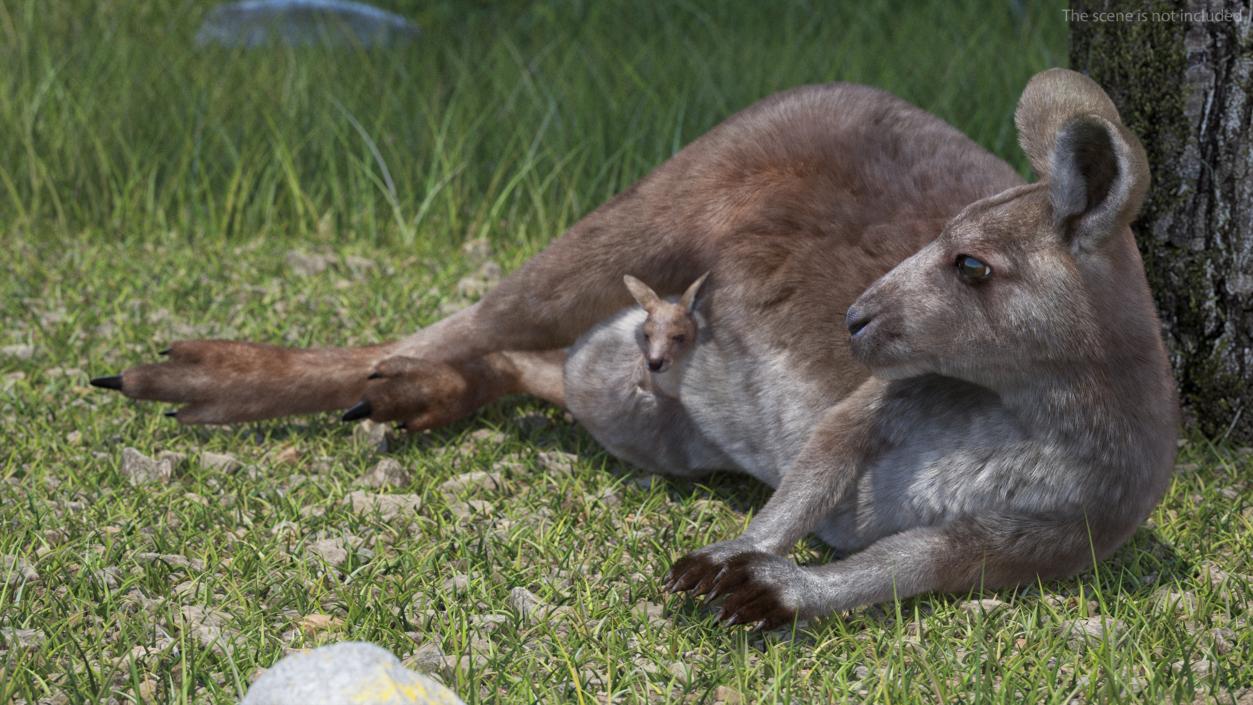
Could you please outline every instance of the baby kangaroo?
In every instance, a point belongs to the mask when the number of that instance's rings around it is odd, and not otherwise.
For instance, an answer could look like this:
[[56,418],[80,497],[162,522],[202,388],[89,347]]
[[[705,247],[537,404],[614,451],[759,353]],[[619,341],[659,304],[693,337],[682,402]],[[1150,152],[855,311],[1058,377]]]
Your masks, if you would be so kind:
[[688,354],[696,343],[699,330],[695,314],[697,298],[710,273],[706,272],[690,285],[677,301],[662,299],[647,285],[631,275],[624,275],[624,281],[631,294],[647,315],[638,328],[638,343],[643,356],[639,385],[642,389],[678,399],[682,374],[687,362]]
[[709,272],[696,279],[677,300],[663,299],[645,283],[627,274],[624,283],[640,306],[622,310],[578,339],[568,352],[563,378],[567,408],[596,439],[616,456],[649,470],[692,477],[733,466],[721,451],[706,439],[680,401],[683,382],[690,367],[721,356],[698,310],[701,294]]

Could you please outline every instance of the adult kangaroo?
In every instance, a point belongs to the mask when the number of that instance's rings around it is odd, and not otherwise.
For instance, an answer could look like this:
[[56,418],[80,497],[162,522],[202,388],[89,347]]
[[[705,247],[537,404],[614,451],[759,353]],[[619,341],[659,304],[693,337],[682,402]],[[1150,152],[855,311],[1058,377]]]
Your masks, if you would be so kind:
[[[594,375],[562,375],[563,349],[630,302],[621,277],[634,273],[663,295],[675,295],[704,271],[712,272],[701,301],[712,342],[694,349],[679,393],[682,410],[709,454],[778,488],[742,536],[704,548],[675,562],[668,588],[724,596],[724,619],[768,625],[928,591],[960,591],[1072,575],[1122,544],[1162,497],[1173,467],[1178,421],[1174,387],[1140,258],[1130,228],[1149,183],[1144,152],[1100,87],[1078,73],[1054,69],[1034,76],[1022,95],[1014,122],[1039,181],[1025,185],[1012,169],[936,117],[876,89],[844,84],[804,87],[768,97],[725,121],[577,224],[475,305],[401,341],[366,348],[297,350],[226,341],[175,342],[166,361],[93,381],[131,397],[185,403],[176,418],[182,423],[221,423],[351,407],[348,416],[407,422],[416,429],[444,423],[503,393],[526,390],[557,402],[595,391]],[[812,531],[849,557],[827,565],[801,567],[784,557],[795,541]],[[640,437],[673,441],[665,416],[631,418]]]

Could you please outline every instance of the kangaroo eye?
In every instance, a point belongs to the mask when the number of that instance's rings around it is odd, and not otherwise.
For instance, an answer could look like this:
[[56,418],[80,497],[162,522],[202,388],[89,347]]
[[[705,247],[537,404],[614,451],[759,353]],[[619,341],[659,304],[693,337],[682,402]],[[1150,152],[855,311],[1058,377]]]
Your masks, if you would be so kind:
[[681,335],[676,335],[672,337],[672,341],[676,343],[684,343],[686,339],[685,335],[679,334]]
[[958,271],[962,278],[969,283],[975,283],[987,280],[992,275],[992,269],[988,264],[972,256],[963,254],[957,256],[955,264]]

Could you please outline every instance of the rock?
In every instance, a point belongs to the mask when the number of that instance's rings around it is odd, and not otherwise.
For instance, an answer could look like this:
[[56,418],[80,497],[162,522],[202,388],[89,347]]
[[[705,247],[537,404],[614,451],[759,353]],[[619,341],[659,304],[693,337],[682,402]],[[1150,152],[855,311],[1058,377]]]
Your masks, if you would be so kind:
[[420,497],[415,494],[374,494],[361,491],[354,491],[347,496],[353,512],[360,514],[371,514],[377,512],[383,519],[388,520],[403,516],[411,515],[417,511],[421,505]]
[[1153,597],[1155,602],[1162,608],[1166,610],[1181,610],[1187,613],[1194,613],[1199,605],[1199,598],[1195,593],[1188,591],[1181,592],[1167,589],[1161,589],[1154,592]]
[[1196,678],[1204,678],[1209,675],[1213,668],[1212,662],[1207,659],[1200,659],[1189,663],[1180,660],[1172,663],[1171,669],[1175,674],[1182,675],[1189,672]]
[[1095,616],[1087,618],[1068,620],[1061,625],[1059,632],[1075,646],[1080,646],[1101,641],[1117,642],[1125,632],[1125,626],[1121,621],[1106,617]]
[[503,275],[503,271],[499,264],[491,260],[487,260],[480,265],[477,271],[464,277],[457,282],[456,289],[457,294],[461,299],[473,301],[477,300],[498,285]]
[[719,686],[715,689],[714,696],[714,701],[721,702],[727,705],[740,705],[744,702],[744,697],[739,691],[727,686]]
[[9,556],[5,555],[0,557],[0,584],[15,585],[24,582],[28,583],[37,581],[39,577],[37,572],[26,559],[18,556]]
[[205,451],[200,455],[200,465],[207,469],[219,471],[227,473],[233,473],[242,468],[242,463],[234,456],[230,454]]
[[230,651],[230,646],[224,625],[227,620],[227,615],[219,610],[197,606],[183,606],[180,611],[189,632],[204,648],[217,650],[224,653]]
[[399,461],[391,458],[387,458],[380,461],[358,480],[358,484],[374,488],[382,488],[406,485],[412,481],[410,476],[405,470]]
[[303,456],[302,451],[297,447],[293,445],[289,445],[282,448],[273,454],[273,462],[276,464],[290,466],[298,464]]
[[651,623],[663,620],[664,609],[662,605],[644,600],[639,600],[632,608],[631,613],[636,617]]
[[141,453],[137,449],[130,447],[125,447],[122,452],[121,473],[132,485],[138,485],[156,482],[168,482],[173,474],[173,465],[167,460],[161,461],[155,460]]
[[163,554],[152,552],[140,552],[133,555],[135,561],[147,563],[162,563],[171,567],[198,572],[204,570],[205,566],[203,561],[195,559],[190,559],[184,556],[176,554]]
[[490,241],[486,238],[481,237],[468,240],[461,247],[461,253],[464,259],[470,263],[476,265],[488,260],[491,258],[493,251]]
[[541,616],[544,606],[539,597],[524,587],[514,587],[510,592],[508,599],[509,605],[524,618],[536,616]]
[[181,471],[185,468],[187,457],[185,454],[177,452],[164,450],[157,453],[156,460],[159,462],[168,462],[173,472],[177,473]]
[[30,345],[19,344],[15,345],[8,345],[0,348],[0,356],[6,357],[19,360],[29,360],[34,356],[35,348]]
[[76,446],[81,444],[83,437],[80,431],[75,430],[68,433],[65,438],[67,444]]
[[978,613],[991,614],[1008,607],[1008,604],[998,599],[990,598],[988,599],[979,599],[962,602],[959,606],[962,610],[971,613]]
[[328,255],[292,250],[285,255],[285,261],[288,267],[296,274],[302,276],[311,276],[322,273],[334,263],[334,258]]
[[316,613],[303,616],[298,620],[296,625],[298,629],[307,636],[311,636],[323,631],[332,630],[337,628],[343,626],[343,620],[333,616],[325,614]]
[[466,440],[471,443],[477,445],[485,445],[498,446],[502,444],[506,441],[506,436],[502,432],[492,429],[482,428],[474,431],[467,436]]
[[343,565],[348,560],[348,546],[343,538],[329,538],[316,541],[307,548],[310,553],[321,558],[330,565],[337,568]]
[[387,452],[392,444],[387,425],[366,419],[353,428],[353,438],[357,441],[382,453]]
[[500,472],[473,471],[458,475],[441,483],[438,488],[441,493],[454,496],[467,489],[484,490],[497,490],[504,487],[504,477]]
[[465,705],[456,695],[430,677],[404,667],[394,655],[379,646],[363,642],[343,642],[304,652],[293,653],[280,660],[252,684],[240,705],[341,705],[345,703],[367,703],[371,705]]
[[537,459],[541,467],[550,473],[562,475],[572,473],[579,457],[569,452],[552,450],[554,451],[543,451],[537,454]]
[[447,657],[436,644],[423,644],[413,654],[404,660],[403,665],[423,673],[442,673],[447,671]]
[[537,435],[552,428],[552,424],[548,418],[539,414],[528,414],[514,419],[514,424],[521,430],[529,435]]
[[478,615],[472,615],[469,619],[470,625],[476,630],[485,633],[494,632],[502,626],[510,621],[510,616],[502,614],[480,614]]
[[9,650],[18,649],[26,650],[36,648],[44,642],[45,636],[43,632],[35,629],[7,628],[0,628],[0,638]]
[[454,575],[443,582],[443,587],[447,590],[455,592],[464,592],[469,588],[470,582],[470,577],[462,572]]
[[689,681],[691,677],[691,668],[684,663],[679,661],[670,663],[667,669],[671,676],[678,681],[685,682]]
[[476,499],[472,499],[462,502],[454,502],[448,506],[453,515],[462,520],[468,520],[474,518],[479,518],[490,517],[495,507],[488,501]]

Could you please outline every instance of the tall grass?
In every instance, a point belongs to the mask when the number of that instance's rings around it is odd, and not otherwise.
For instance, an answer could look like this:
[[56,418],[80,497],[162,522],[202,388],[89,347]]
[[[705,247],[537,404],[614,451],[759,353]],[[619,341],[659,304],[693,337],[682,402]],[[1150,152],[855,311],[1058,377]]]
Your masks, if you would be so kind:
[[966,0],[899,3],[566,1],[547,3],[381,2],[422,25],[422,39],[408,46],[373,50],[301,48],[234,50],[195,47],[191,39],[209,1],[0,0],[0,238],[19,234],[143,238],[172,231],[194,240],[317,232],[380,241],[451,243],[473,235],[503,236],[519,244],[538,245],[728,115],[770,92],[805,83],[844,80],[875,84],[940,114],[995,152],[1020,165],[1010,118],[1017,93],[1034,70],[1065,63],[1064,26],[1059,8]]

